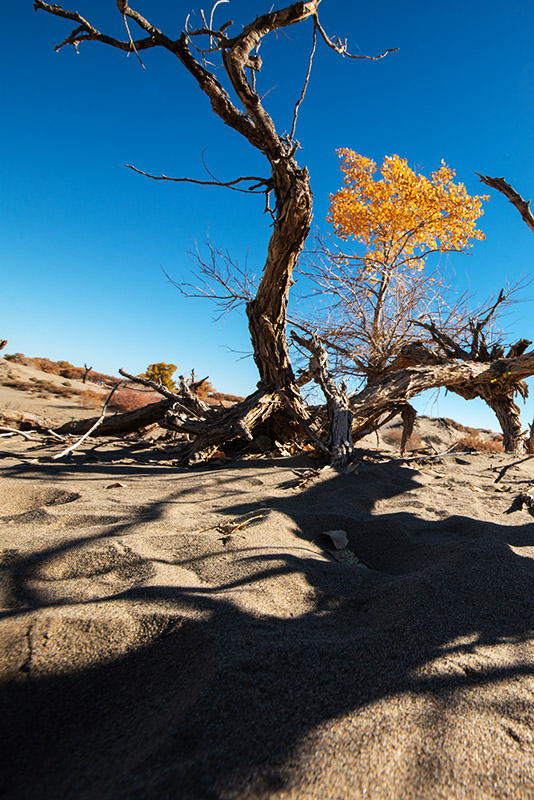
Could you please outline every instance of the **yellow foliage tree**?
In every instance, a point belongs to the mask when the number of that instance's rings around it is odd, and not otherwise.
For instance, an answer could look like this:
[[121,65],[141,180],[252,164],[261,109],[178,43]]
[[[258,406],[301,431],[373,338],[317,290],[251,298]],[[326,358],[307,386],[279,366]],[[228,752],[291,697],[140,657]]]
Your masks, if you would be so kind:
[[482,201],[490,199],[487,195],[470,197],[462,183],[454,184],[455,172],[444,164],[428,178],[417,174],[408,166],[407,160],[395,155],[385,157],[381,169],[382,178],[378,181],[374,177],[378,165],[373,161],[345,147],[337,152],[341,158],[341,169],[344,174],[344,186],[330,197],[331,203],[328,221],[332,223],[336,234],[343,240],[351,238],[365,245],[367,252],[364,258],[365,268],[382,272],[389,267],[422,269],[425,257],[431,252],[464,251],[471,245],[470,240],[485,239],[483,232],[476,229],[476,220],[483,214]]
[[146,372],[140,376],[161,384],[171,391],[175,388],[175,383],[172,379],[172,376],[178,367],[173,364],[168,364],[164,362],[158,362],[148,366]]
[[[377,179],[377,164],[372,160],[346,148],[338,151],[344,176],[343,185],[331,198],[328,219],[340,240],[357,242],[354,253],[333,242],[333,248],[320,247],[320,259],[314,259],[304,271],[318,284],[321,309],[316,329],[324,340],[331,342],[338,357],[343,352],[353,364],[355,373],[374,379],[384,371],[403,345],[413,337],[413,320],[430,312],[452,319],[458,309],[445,311],[443,280],[438,273],[427,274],[424,269],[427,255],[437,252],[465,252],[477,240],[485,239],[483,232],[476,228],[476,221],[483,214],[482,203],[488,196],[469,196],[463,183],[454,183],[455,172],[444,164],[428,177],[417,173],[409,167],[406,160],[394,155],[385,157]],[[347,359],[342,356],[343,366],[347,367]]]

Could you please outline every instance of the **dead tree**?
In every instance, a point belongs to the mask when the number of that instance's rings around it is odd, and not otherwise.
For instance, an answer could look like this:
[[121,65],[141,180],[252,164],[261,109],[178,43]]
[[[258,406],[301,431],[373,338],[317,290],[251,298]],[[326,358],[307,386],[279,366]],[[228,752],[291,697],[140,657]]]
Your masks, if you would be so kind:
[[87,378],[93,367],[88,367],[86,363],[84,363],[84,374],[82,380],[82,381],[85,385]]
[[[187,22],[178,39],[171,38],[124,2],[119,3],[120,14],[138,26],[144,34],[142,39],[123,41],[102,33],[78,13],[65,10],[57,5],[35,0],[34,8],[71,21],[76,27],[55,50],[70,44],[77,49],[82,42],[97,41],[127,52],[134,49],[136,53],[159,46],[176,56],[210,100],[212,111],[266,157],[271,172],[267,177],[241,177],[226,183],[217,180],[192,182],[223,186],[264,194],[274,223],[262,276],[255,297],[247,303],[247,314],[255,362],[259,372],[258,391],[245,400],[242,407],[219,412],[216,423],[205,425],[206,435],[199,435],[191,456],[201,457],[207,436],[211,442],[216,431],[218,439],[233,438],[238,430],[248,437],[255,413],[250,406],[256,404],[261,408],[260,419],[280,410],[282,417],[296,419],[305,425],[307,414],[291,365],[286,334],[287,306],[293,271],[309,231],[312,212],[312,196],[307,169],[298,164],[295,157],[299,144],[294,135],[299,107],[306,91],[317,34],[327,46],[344,56],[352,58],[368,58],[348,54],[346,42],[329,38],[320,24],[318,13],[319,0],[297,1],[285,8],[259,16],[233,36],[228,32],[233,23],[228,22],[217,29],[203,17],[204,26],[193,31]],[[261,70],[262,62],[257,52],[263,38],[269,34],[308,20],[313,23],[313,44],[303,90],[293,110],[293,122],[290,134],[279,134],[256,89],[256,74]],[[212,58],[218,53],[235,98],[245,111],[240,110],[213,72],[208,69],[207,54]],[[169,180],[168,176],[147,176],[159,180]],[[274,209],[268,204],[271,194],[274,198]],[[186,177],[174,181],[192,181]]]
[[[312,362],[305,379],[316,378],[325,392],[330,418],[328,443],[323,442],[311,422],[299,388],[303,381],[296,379],[291,364],[286,333],[288,296],[296,263],[309,231],[313,201],[307,168],[300,166],[295,157],[299,144],[295,136],[296,119],[308,84],[317,35],[336,52],[353,59],[342,40],[330,40],[319,22],[318,9],[320,0],[303,0],[259,17],[232,36],[230,21],[217,29],[203,17],[203,26],[193,31],[187,23],[177,40],[169,37],[122,0],[118,4],[121,15],[138,26],[144,34],[139,40],[120,40],[102,33],[79,14],[40,0],[35,0],[34,8],[73,22],[76,27],[56,49],[95,40],[128,53],[160,47],[175,55],[209,99],[213,112],[264,155],[270,168],[268,176],[242,176],[226,182],[215,179],[207,181],[151,175],[136,168],[131,168],[153,179],[214,185],[263,195],[274,223],[264,268],[255,296],[247,301],[247,314],[254,356],[260,378],[257,390],[242,402],[228,409],[212,409],[197,398],[185,378],[176,392],[167,392],[157,385],[151,387],[165,396],[162,401],[129,415],[119,414],[103,421],[98,433],[123,434],[155,421],[167,428],[188,434],[192,441],[184,449],[184,458],[190,462],[202,459],[230,439],[252,440],[254,428],[270,417],[277,437],[283,439],[292,423],[321,450],[340,461],[351,457],[352,441],[378,426],[389,414],[404,412],[406,427],[410,425],[409,399],[423,390],[443,385],[467,397],[472,391],[489,398],[508,421],[514,412],[510,399],[523,378],[534,373],[534,353],[503,358],[501,353],[488,351],[488,359],[458,357],[439,346],[436,351],[422,344],[414,363],[415,351],[401,353],[405,363],[395,361],[384,375],[374,376],[362,392],[348,399],[343,388],[331,381],[318,339],[310,339]],[[257,50],[264,36],[310,19],[313,26],[313,41],[303,90],[293,109],[293,123],[289,134],[279,134],[256,89],[256,77],[263,66]],[[207,54],[211,59],[220,54],[222,70],[229,84],[228,92],[208,66]],[[93,421],[86,421],[62,428],[82,433]],[[509,441],[516,442],[516,432],[512,425]],[[139,383],[143,379],[121,373]]]
[[[469,399],[476,396],[508,397],[523,379],[534,374],[534,351],[511,357],[497,357],[489,362],[451,358],[422,344],[408,347],[400,356],[403,366],[366,386],[363,390],[349,398],[348,409],[352,418],[350,429],[330,426],[329,431],[342,430],[341,435],[330,435],[328,443],[323,442],[318,425],[303,424],[302,432],[323,453],[332,458],[332,444],[337,445],[338,464],[344,463],[343,451],[352,448],[352,442],[377,429],[395,414],[405,411],[404,418],[410,423],[409,400],[425,390],[444,387]],[[156,422],[163,427],[191,435],[194,439],[194,447],[185,444],[182,453],[184,463],[196,462],[200,447],[207,457],[229,438],[251,439],[250,430],[268,417],[274,400],[272,396],[260,389],[241,403],[225,411],[230,435],[219,424],[221,412],[209,407],[193,395],[187,381],[181,378],[179,391],[171,392],[160,385],[119,370],[123,376],[154,389],[164,396],[164,400],[137,411],[117,415],[104,420],[98,430],[99,435],[124,435]],[[57,431],[61,433],[83,434],[95,423],[93,419],[68,423]],[[330,408],[334,409],[339,399],[333,390]],[[341,403],[344,418],[349,419],[346,407]]]

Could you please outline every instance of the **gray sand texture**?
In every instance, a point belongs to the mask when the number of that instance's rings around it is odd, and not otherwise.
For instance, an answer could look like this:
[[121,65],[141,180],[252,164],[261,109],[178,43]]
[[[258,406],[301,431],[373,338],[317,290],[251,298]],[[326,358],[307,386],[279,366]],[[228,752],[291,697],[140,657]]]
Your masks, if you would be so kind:
[[[525,798],[534,797],[533,737],[534,733],[534,523],[527,509],[509,512],[514,496],[534,481],[532,461],[500,473],[511,457],[479,454],[461,458],[428,459],[412,467],[374,457],[346,476],[328,468],[307,481],[298,479],[311,466],[303,457],[241,460],[225,465],[182,471],[169,459],[152,457],[150,449],[128,452],[109,442],[92,461],[75,456],[66,463],[25,463],[6,453],[0,478],[2,571],[0,613],[1,788],[5,798],[169,798],[192,800],[243,798]],[[345,530],[352,559],[336,560],[326,530]]]

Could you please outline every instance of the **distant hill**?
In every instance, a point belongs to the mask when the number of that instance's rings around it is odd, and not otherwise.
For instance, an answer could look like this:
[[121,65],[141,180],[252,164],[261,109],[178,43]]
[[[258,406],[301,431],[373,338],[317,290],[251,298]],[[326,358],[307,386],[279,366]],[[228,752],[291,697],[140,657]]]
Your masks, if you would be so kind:
[[[91,368],[74,366],[70,362],[62,360],[54,361],[45,357],[31,357],[21,353],[5,354],[2,356],[6,361],[19,364],[36,369],[42,372],[62,377],[68,380],[80,380],[87,384],[98,384],[111,387],[125,379],[96,371]],[[122,404],[120,396],[115,396],[113,406],[118,410],[133,410],[154,401],[158,396],[140,387],[135,387],[131,384],[119,391],[124,395]],[[214,389],[207,379],[205,383],[198,388],[198,394],[206,402],[211,405],[232,404],[243,399],[239,396],[220,392]],[[129,396],[123,394],[130,392]]]

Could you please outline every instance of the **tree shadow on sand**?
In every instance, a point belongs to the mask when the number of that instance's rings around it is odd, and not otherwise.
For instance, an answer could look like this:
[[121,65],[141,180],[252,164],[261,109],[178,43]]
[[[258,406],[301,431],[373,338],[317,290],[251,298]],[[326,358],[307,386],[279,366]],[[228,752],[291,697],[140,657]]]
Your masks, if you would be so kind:
[[[477,780],[481,793],[510,779],[509,760],[525,742],[524,727],[534,731],[534,713],[529,702],[534,688],[534,562],[511,548],[534,547],[534,523],[507,527],[458,515],[429,521],[410,512],[410,490],[416,486],[413,472],[391,464],[369,465],[360,476],[338,476],[299,493],[270,499],[270,510],[289,519],[304,545],[329,528],[345,528],[353,551],[374,568],[366,570],[316,558],[303,548],[276,554],[246,542],[238,553],[246,571],[232,574],[218,587],[134,586],[104,599],[108,605],[123,604],[146,615],[147,602],[160,606],[161,625],[153,614],[144,623],[157,628],[156,634],[140,638],[136,648],[99,665],[66,674],[25,675],[3,687],[4,751],[10,767],[3,775],[9,797],[125,797],[221,798],[325,795],[324,781],[340,782],[336,796],[402,797],[410,780],[412,795],[423,797],[434,787],[456,780],[446,737],[454,738],[459,710],[476,688],[485,713],[497,713],[506,756],[487,775],[482,764]],[[301,576],[308,587],[306,610],[294,616],[252,613],[235,601],[241,591],[281,577]],[[378,500],[406,497],[406,511],[374,513]],[[260,510],[248,501],[225,508],[229,519]],[[467,748],[487,747],[486,733],[465,734]],[[371,765],[379,752],[393,765],[389,777]],[[408,742],[402,757],[413,767],[395,765],[400,741]],[[211,556],[205,555],[190,563],[174,561],[195,570]],[[24,584],[24,565],[18,565],[18,580]]]

